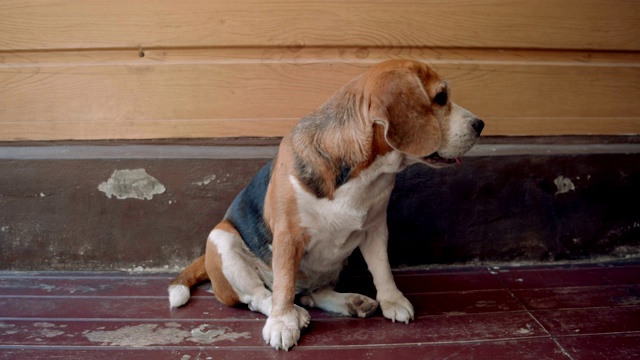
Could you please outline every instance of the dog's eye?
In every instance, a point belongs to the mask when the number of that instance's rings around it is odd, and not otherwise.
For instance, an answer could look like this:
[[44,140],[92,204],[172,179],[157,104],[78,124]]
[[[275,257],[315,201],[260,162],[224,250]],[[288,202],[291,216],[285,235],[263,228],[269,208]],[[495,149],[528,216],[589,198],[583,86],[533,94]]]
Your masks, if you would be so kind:
[[446,91],[447,90],[444,90],[440,92],[434,97],[434,102],[439,105],[442,106],[446,105],[448,99],[448,95]]

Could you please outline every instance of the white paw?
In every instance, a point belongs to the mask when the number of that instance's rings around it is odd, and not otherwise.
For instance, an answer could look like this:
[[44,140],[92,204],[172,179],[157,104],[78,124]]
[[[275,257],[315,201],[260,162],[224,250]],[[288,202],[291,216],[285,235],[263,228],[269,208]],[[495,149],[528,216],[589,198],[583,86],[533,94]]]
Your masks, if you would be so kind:
[[378,302],[366,296],[358,294],[349,294],[346,296],[347,302],[347,308],[350,315],[356,317],[364,318],[369,316],[374,313],[378,306]]
[[380,306],[383,312],[383,316],[395,322],[396,321],[400,322],[409,323],[409,321],[414,319],[414,310],[412,305],[406,297],[399,293],[396,297],[389,299],[380,299]]
[[301,304],[310,308],[316,307],[317,306],[315,302],[311,296],[309,295],[305,295],[301,297],[300,298],[299,300]]
[[297,344],[300,337],[300,330],[307,327],[310,321],[310,316],[307,310],[295,305],[295,308],[288,313],[280,316],[269,316],[263,330],[263,338],[267,344],[278,350],[278,349],[287,350]]

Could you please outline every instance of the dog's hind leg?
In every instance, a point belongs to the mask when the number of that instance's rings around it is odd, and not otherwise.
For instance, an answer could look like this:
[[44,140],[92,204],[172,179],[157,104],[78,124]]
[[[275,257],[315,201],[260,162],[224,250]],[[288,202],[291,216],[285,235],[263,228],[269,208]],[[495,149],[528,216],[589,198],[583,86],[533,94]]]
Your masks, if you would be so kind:
[[[272,308],[272,294],[261,277],[257,268],[258,259],[248,248],[233,225],[226,221],[222,221],[210,234],[207,243],[207,271],[213,283],[214,293],[223,303],[227,303],[221,299],[227,294],[235,294],[237,301],[248,305],[249,309],[269,316]],[[296,306],[296,310],[302,315],[300,327],[306,327],[310,320],[306,310]],[[236,303],[229,303],[232,307]]]
[[312,293],[301,297],[300,302],[304,305],[310,307],[316,307],[326,311],[348,316],[364,318],[373,314],[378,306],[378,302],[364,295],[353,293],[339,293],[330,288],[323,288]]
[[238,233],[230,223],[223,221],[210,233],[207,243],[207,255],[206,268],[213,285],[214,293],[219,300],[228,305],[233,306],[239,302],[247,304],[250,310],[269,315],[271,308],[271,292],[266,287],[257,270],[256,263],[258,261],[246,246]]

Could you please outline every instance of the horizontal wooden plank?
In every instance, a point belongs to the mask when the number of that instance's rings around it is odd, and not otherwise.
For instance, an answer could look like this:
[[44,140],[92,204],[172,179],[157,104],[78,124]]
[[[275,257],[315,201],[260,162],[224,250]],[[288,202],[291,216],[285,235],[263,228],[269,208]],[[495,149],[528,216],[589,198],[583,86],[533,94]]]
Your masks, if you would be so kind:
[[[191,298],[188,305],[175,309],[170,309],[165,286],[161,286],[162,296],[149,297],[140,295],[120,297],[116,296],[43,296],[10,297],[0,296],[0,304],[4,305],[0,313],[0,318],[49,318],[53,313],[55,318],[133,319],[205,319],[223,321],[229,318],[246,321],[263,320],[263,315],[249,310],[246,306],[229,307],[216,300],[213,294],[198,291],[197,296]],[[490,291],[466,291],[462,294],[454,292],[427,294],[405,294],[413,304],[426,304],[414,312],[416,317],[444,315],[463,312],[471,314],[492,313],[507,311],[521,311],[525,309],[504,290],[494,290]],[[334,314],[317,309],[310,309],[313,319],[330,319],[337,316]],[[503,306],[474,306],[483,300],[501,304]],[[115,302],[123,309],[116,313],[112,312]],[[364,295],[375,297],[375,290]],[[357,288],[351,287],[349,292],[357,292]]]
[[[73,276],[63,277],[33,275],[27,278],[6,276],[0,277],[0,288],[2,292],[1,297],[35,297],[39,296],[95,297],[112,297],[135,296],[149,297],[150,296],[165,297],[167,284],[171,281],[172,277],[128,276],[123,275],[119,277],[114,276],[94,277]],[[195,290],[200,294],[201,290]]]
[[[132,347],[141,348],[149,346],[167,346],[171,347],[194,346],[210,346],[233,347],[237,346],[252,347],[265,346],[260,331],[264,321],[216,321],[203,316],[201,320],[181,321],[167,316],[163,319],[159,317],[152,321],[126,319],[105,321],[68,321],[55,319],[47,319],[31,321],[3,321],[2,345],[88,347],[106,346],[121,347]],[[111,308],[118,308],[117,303],[112,303]],[[164,311],[169,314],[168,306]]]
[[640,117],[636,116],[623,118],[613,117],[526,117],[514,117],[504,118],[490,118],[486,121],[489,127],[486,131],[483,131],[483,135],[510,136],[543,136],[566,135],[635,135],[640,134]]
[[449,79],[453,89],[453,99],[487,121],[486,135],[612,135],[640,133],[640,86],[640,60],[638,54],[566,52],[448,50],[444,49],[304,49],[294,53],[287,49],[165,50],[146,50],[144,58],[134,51],[5,54],[0,70],[0,140],[118,139],[259,136],[281,136],[287,133],[300,118],[322,103],[343,84],[376,62],[395,57],[411,58],[427,62]]
[[461,62],[483,62],[500,64],[537,62],[594,66],[611,66],[618,65],[631,66],[640,64],[640,52],[612,51],[575,51],[467,48],[385,47],[344,47],[232,47],[210,48],[152,49],[76,50],[54,51],[26,51],[0,52],[0,67],[38,67],[68,65],[78,66],[115,64],[130,65],[153,64],[205,63],[228,64],[258,64],[281,63],[302,65],[324,62],[339,62],[356,63],[368,66],[382,60],[391,58],[426,59],[433,63],[454,61]]
[[452,0],[444,2],[435,0],[415,1],[364,0],[344,2],[283,0],[276,2],[265,0],[255,1],[161,0],[90,0],[60,0],[43,2],[38,0],[7,0],[0,3],[0,50],[64,49],[238,46],[288,46],[295,48],[306,46],[410,46],[583,49],[640,50],[640,2],[632,0],[542,0],[532,1],[510,0]]
[[115,139],[166,139],[211,138],[254,137],[280,137],[288,133],[300,119],[269,119],[265,120],[253,119],[248,120],[240,119],[177,120],[125,121],[88,121],[0,122],[0,141],[35,140],[92,140]]
[[[222,64],[201,62],[165,64],[61,66],[0,68],[2,122],[41,121],[97,121],[112,120],[114,124],[134,120],[260,119],[300,118],[321,104],[346,82],[364,71],[370,64],[324,62],[295,65],[283,63],[251,64],[234,63]],[[512,63],[502,64],[475,62],[432,62],[433,68],[448,79],[452,85],[453,100],[483,117],[640,117],[640,108],[634,100],[640,98],[640,90],[637,86],[640,78],[640,66],[585,66],[581,64]]]
[[[116,275],[110,274],[91,276],[67,275],[63,276],[49,275],[24,277],[18,276],[0,276],[0,298],[20,297],[27,298],[34,298],[40,296],[70,298],[92,297],[97,298],[142,296],[159,298],[167,301],[167,288],[176,273],[153,277],[147,274],[139,276],[120,274]],[[505,288],[496,277],[487,271],[471,271],[467,271],[456,274],[437,272],[429,274],[425,270],[418,273],[408,273],[401,271],[395,272],[395,280],[398,287],[404,294],[432,294],[437,293],[440,297],[445,293],[455,294],[459,296],[458,292],[463,291],[470,293],[474,291],[482,292],[503,290]],[[339,292],[355,292],[375,295],[372,278],[368,276],[349,276],[342,279],[337,288]],[[192,295],[213,298],[208,282],[192,290]]]
[[[242,306],[236,307],[229,307],[216,300],[212,293],[207,296],[192,298],[188,304],[183,307],[171,309],[169,305],[168,296],[162,297],[79,297],[26,297],[16,301],[9,298],[0,297],[0,304],[5,306],[0,311],[0,318],[78,318],[107,319],[160,319],[164,320],[175,319],[197,319],[205,317],[209,320],[220,320],[231,319],[249,321],[262,319],[263,315],[253,312]],[[116,303],[122,309],[114,313],[113,307]],[[161,289],[166,291],[164,285]]]
[[[87,359],[98,360],[181,359],[201,359],[234,360],[238,359],[255,360],[278,357],[285,357],[290,360],[313,360],[336,359],[366,360],[377,359],[417,359],[424,358],[426,354],[433,359],[456,359],[489,358],[496,360],[510,360],[517,356],[521,360],[556,359],[561,351],[551,338],[531,338],[503,341],[474,341],[431,343],[379,345],[371,334],[372,346],[317,346],[305,341],[304,334],[297,347],[285,354],[276,353],[269,347],[265,345],[261,347],[238,346],[233,348],[199,344],[188,347],[182,346],[177,350],[171,347],[149,346],[143,348],[96,346],[84,347],[9,345],[0,345],[0,359],[51,359],[82,360]],[[606,335],[594,340],[590,337],[572,338],[561,338],[561,341],[569,341],[573,349],[581,349],[576,343],[603,349],[598,354],[607,354],[623,358],[630,353],[639,353],[640,335],[632,334]]]
[[[223,347],[239,346],[265,347],[262,335],[264,316],[257,313],[255,321],[216,321],[205,315],[196,320],[182,321],[170,317],[165,319],[120,321],[114,320],[97,322],[51,319],[39,319],[35,321],[3,320],[4,329],[10,333],[2,337],[2,345],[113,346],[141,347],[155,345],[174,347],[197,345],[203,346],[212,345]],[[535,323],[527,313],[522,311],[476,314],[461,314],[453,316],[432,316],[424,318],[417,318],[410,324],[395,323],[383,318],[381,314],[365,319],[337,317],[312,322],[309,329],[300,339],[300,346],[328,347],[343,346],[392,345],[399,344],[414,345],[418,344],[463,341],[513,340],[519,338],[538,338],[545,335],[544,329]],[[111,306],[119,309],[123,306],[115,302]]]
[[608,287],[602,286],[587,288],[557,288],[513,291],[528,309],[533,310],[565,309],[597,307],[605,305],[609,307],[636,305],[640,305],[640,298],[631,294],[636,294],[640,293],[640,285],[629,285],[625,286],[614,286]]
[[[161,139],[243,137],[281,137],[288,133],[297,123],[298,119],[273,119],[268,121],[251,121],[235,120],[135,121],[125,122],[118,125],[111,122],[38,122],[0,123],[0,141],[55,140],[92,140],[115,139]],[[483,136],[543,136],[568,135],[636,135],[640,133],[640,117],[628,118],[608,118],[601,118],[491,118],[487,119]]]

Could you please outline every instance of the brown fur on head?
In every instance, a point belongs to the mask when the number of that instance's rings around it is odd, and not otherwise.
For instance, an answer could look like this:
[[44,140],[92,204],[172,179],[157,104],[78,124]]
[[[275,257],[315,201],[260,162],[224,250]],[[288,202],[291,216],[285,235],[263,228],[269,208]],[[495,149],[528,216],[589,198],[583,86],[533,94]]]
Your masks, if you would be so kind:
[[365,75],[364,93],[369,99],[369,117],[375,122],[380,123],[386,128],[386,139],[393,148],[408,154],[420,157],[432,154],[439,148],[441,141],[441,131],[439,122],[432,110],[430,98],[427,90],[432,84],[442,81],[437,74],[427,67],[420,63],[405,61],[394,61],[385,63],[387,66],[372,67]]
[[335,190],[342,182],[346,181],[345,174],[353,176],[353,170],[370,157],[373,135],[373,127],[369,120],[363,116],[362,108],[365,103],[361,90],[361,75],[344,86],[330,99],[321,107],[303,119],[293,130],[292,139],[293,150],[295,154],[296,175],[306,187],[318,197],[325,197],[332,198]]
[[451,163],[426,158],[441,149],[445,150],[450,140],[450,126],[449,122],[454,104],[448,100],[448,86],[445,80],[424,64],[415,61],[393,60],[376,65],[344,86],[321,107],[303,119],[295,128],[292,135],[292,144],[296,159],[297,176],[308,190],[320,197],[332,198],[335,189],[349,178],[355,176],[378,156],[394,149],[434,166]]

